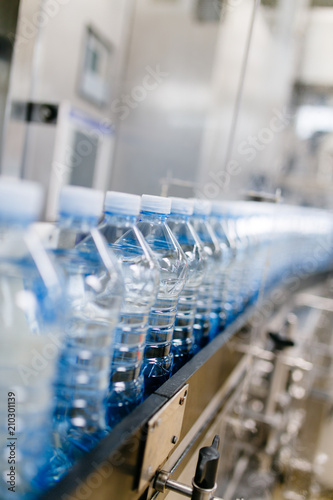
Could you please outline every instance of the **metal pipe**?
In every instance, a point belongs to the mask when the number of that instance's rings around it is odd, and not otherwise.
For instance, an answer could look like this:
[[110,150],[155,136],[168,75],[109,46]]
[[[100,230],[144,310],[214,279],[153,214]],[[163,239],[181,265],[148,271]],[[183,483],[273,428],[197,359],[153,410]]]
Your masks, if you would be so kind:
[[166,487],[171,490],[182,494],[191,498],[193,493],[193,488],[190,486],[178,482],[171,479],[166,480]]

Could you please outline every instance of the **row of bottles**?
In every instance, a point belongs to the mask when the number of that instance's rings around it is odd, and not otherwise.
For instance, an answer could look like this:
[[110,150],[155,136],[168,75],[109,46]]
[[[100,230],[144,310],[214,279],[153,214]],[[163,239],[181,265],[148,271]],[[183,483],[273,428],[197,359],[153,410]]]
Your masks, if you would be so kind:
[[[285,279],[331,269],[333,226],[330,214],[319,210],[245,202],[227,203],[109,192],[105,196],[100,191],[67,185],[60,193],[58,222],[43,245],[31,224],[37,219],[43,202],[39,186],[28,182],[17,182],[0,179],[0,317],[3,339],[1,369],[3,373],[0,406],[2,451],[12,438],[15,445],[15,486],[19,497],[29,490],[40,491],[56,483],[82,455],[90,449],[147,396],[155,390],[249,306],[255,304],[260,292],[265,293]],[[5,499],[12,494],[8,480],[13,472],[4,453],[0,461],[2,473],[0,487]],[[13,393],[18,417],[10,435],[8,417],[9,394]]]

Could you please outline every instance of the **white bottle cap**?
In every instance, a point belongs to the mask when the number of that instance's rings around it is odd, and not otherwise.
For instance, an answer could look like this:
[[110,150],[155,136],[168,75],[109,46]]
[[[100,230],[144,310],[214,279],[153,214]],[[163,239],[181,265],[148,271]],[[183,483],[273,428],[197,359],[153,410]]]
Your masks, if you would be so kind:
[[185,215],[192,215],[193,213],[193,200],[184,198],[176,197],[168,197],[171,201],[171,213]]
[[121,192],[109,191],[106,194],[104,205],[104,211],[107,212],[118,213],[120,214],[137,216],[140,211],[140,202],[141,204],[140,196]]
[[171,205],[171,201],[169,198],[151,195],[144,194],[141,198],[141,211],[145,211],[154,212],[167,215],[170,214]]
[[43,190],[40,184],[34,182],[7,177],[0,177],[0,213],[2,218],[7,218],[13,220],[18,220],[35,221],[39,218],[43,202]]
[[205,216],[210,215],[210,214],[212,210],[212,202],[208,200],[200,199],[193,199],[194,206],[193,207],[193,214],[196,215],[200,215]]
[[100,217],[102,213],[104,194],[102,191],[79,186],[66,186],[61,189],[59,197],[59,213],[69,215],[87,217]]

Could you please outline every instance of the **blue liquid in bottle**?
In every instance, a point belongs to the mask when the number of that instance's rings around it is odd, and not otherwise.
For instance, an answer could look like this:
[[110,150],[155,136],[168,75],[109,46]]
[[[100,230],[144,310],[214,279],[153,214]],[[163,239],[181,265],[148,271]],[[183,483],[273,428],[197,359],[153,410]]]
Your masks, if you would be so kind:
[[55,440],[53,454],[47,474],[51,483],[59,479],[68,465],[73,463],[96,444],[106,433],[106,408],[105,403],[110,377],[113,335],[118,320],[124,292],[122,277],[115,257],[108,247],[104,238],[98,230],[97,225],[103,204],[103,194],[99,191],[73,186],[67,186],[60,192],[59,209],[60,217],[53,241],[58,240],[52,253],[65,275],[65,298],[67,303],[64,346],[60,356],[55,387],[56,401],[56,408],[53,421]]
[[148,395],[153,392],[170,377],[173,365],[173,355],[171,351],[175,319],[179,296],[185,284],[187,269],[186,257],[173,234],[167,224],[167,218],[170,212],[171,203],[169,199],[157,196],[143,195],[141,203],[141,213],[138,227],[152,251],[158,264],[159,274],[159,286],[156,300],[150,311],[148,329],[144,354],[143,373],[145,380],[145,394]]
[[234,297],[232,288],[233,270],[236,260],[236,246],[234,240],[230,238],[228,230],[226,212],[226,204],[215,201],[212,206],[212,210],[210,218],[210,222],[214,232],[219,242],[222,253],[222,266],[220,270],[220,278],[214,290],[212,310],[212,335],[214,336],[224,329],[234,318]]
[[203,347],[207,342],[208,338],[212,338],[217,332],[217,328],[212,328],[212,316],[213,298],[219,294],[221,289],[220,286],[223,282],[223,277],[222,268],[223,270],[222,251],[219,242],[211,225],[209,220],[209,216],[211,212],[212,205],[210,201],[196,199],[194,202],[194,210],[191,218],[191,222],[204,248],[207,264],[202,283],[199,289],[198,301],[195,319],[194,331],[196,340],[197,350]]
[[159,273],[153,254],[136,225],[136,220],[139,213],[141,200],[139,196],[116,192],[107,192],[105,202],[105,217],[99,228],[117,258],[124,279],[125,293],[115,334],[110,385],[107,398],[107,417],[109,428],[114,427],[121,419],[132,411],[142,400],[144,392],[144,378],[142,374],[142,367],[143,355],[146,339],[150,309],[155,301],[159,282]]
[[[178,306],[175,321],[175,325],[172,344],[172,351],[174,355],[174,362],[173,373],[185,364],[192,356],[196,345],[200,342],[204,342],[203,338],[194,338],[193,329],[197,307],[198,293],[203,280],[206,267],[206,256],[204,252],[203,247],[190,221],[190,217],[193,212],[193,201],[182,198],[171,197],[171,213],[167,222],[183,251],[186,257],[188,266],[188,271],[185,285],[179,297]],[[208,341],[208,330],[204,338]]]
[[33,480],[48,458],[46,451],[51,442],[53,399],[53,384],[58,354],[62,346],[61,335],[63,329],[62,314],[63,309],[61,277],[31,224],[36,221],[42,207],[42,191],[39,185],[25,181],[11,181],[0,178],[0,327],[2,340],[0,354],[1,361],[0,404],[0,497],[4,499],[35,497],[40,490],[40,485]]

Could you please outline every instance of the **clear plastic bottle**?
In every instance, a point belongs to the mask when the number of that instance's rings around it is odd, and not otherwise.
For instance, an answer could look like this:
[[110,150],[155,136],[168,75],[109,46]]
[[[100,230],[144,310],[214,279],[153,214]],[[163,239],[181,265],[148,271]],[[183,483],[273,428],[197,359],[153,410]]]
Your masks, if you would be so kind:
[[105,401],[109,385],[111,368],[113,333],[118,320],[124,293],[123,280],[115,257],[97,227],[103,205],[103,192],[76,186],[65,186],[60,193],[59,202],[59,218],[53,239],[54,245],[52,252],[65,274],[65,298],[67,303],[64,346],[60,356],[55,389],[56,393],[56,409],[54,419],[54,427],[56,442],[50,475],[57,479],[63,471],[63,457],[73,463],[84,452],[93,447],[106,432],[106,410]]
[[167,198],[143,194],[141,202],[141,213],[138,227],[153,252],[159,268],[159,287],[156,301],[152,307],[149,317],[149,324],[144,355],[143,373],[145,378],[145,394],[149,395],[171,376],[173,360],[171,349],[176,312],[179,296],[184,286],[187,272],[187,264],[185,255],[167,224],[167,218],[170,212],[171,201]]
[[245,307],[254,304],[258,298],[261,285],[263,263],[264,264],[266,260],[266,249],[262,231],[262,217],[258,216],[258,209],[253,209],[248,217],[246,217],[246,228],[248,239],[248,243],[247,262],[244,269],[245,285],[245,292],[244,303]]
[[194,332],[197,348],[201,348],[208,342],[209,338],[217,334],[216,330],[211,328],[211,314],[213,303],[213,298],[220,293],[220,286],[223,282],[222,265],[223,265],[222,256],[222,251],[218,240],[210,223],[209,218],[212,208],[212,203],[206,200],[194,199],[194,206],[193,215],[190,220],[203,245],[206,256],[207,264],[202,283],[199,289],[199,291],[194,328]]
[[189,360],[194,352],[195,341],[200,341],[194,338],[193,331],[199,288],[203,279],[206,266],[206,256],[204,252],[203,247],[190,221],[190,217],[193,212],[193,201],[188,199],[171,197],[171,212],[167,222],[183,251],[187,259],[188,269],[185,285],[179,297],[172,343],[172,351],[174,355],[174,362],[173,373],[175,372]]
[[249,267],[248,263],[249,251],[249,240],[248,236],[249,222],[248,224],[249,215],[246,208],[249,202],[234,202],[229,204],[228,208],[227,227],[229,238],[233,243],[234,249],[234,259],[229,271],[229,279],[227,285],[227,289],[229,297],[229,302],[232,306],[232,312],[234,318],[241,313],[244,307],[246,282]]
[[147,333],[149,312],[155,300],[159,283],[159,272],[153,254],[136,225],[136,219],[139,214],[141,201],[140,196],[117,192],[107,192],[104,206],[105,218],[98,228],[101,232],[117,257],[124,278],[125,288],[125,295],[120,314],[120,320],[115,331],[114,347],[110,386],[107,400],[108,414],[107,412],[108,424],[111,428],[142,401],[144,390],[144,379],[142,373],[143,352]]
[[261,214],[270,214],[271,221],[273,214],[269,208],[275,205],[261,202],[244,201],[246,202],[234,202],[232,210],[233,215],[237,217],[237,233],[241,243],[238,249],[242,256],[238,259],[239,271],[238,287],[236,291],[240,312],[248,305],[252,304],[258,297],[262,275],[261,269],[266,260],[266,249],[263,244],[261,234],[263,228],[265,232],[265,221]]
[[61,346],[62,318],[62,290],[61,279],[31,223],[35,221],[39,215],[42,205],[42,191],[39,185],[25,181],[17,181],[1,178],[0,183],[0,313],[1,345],[0,356],[1,360],[0,405],[0,495],[2,499],[13,498],[21,498],[26,492],[31,490],[31,484],[40,467],[47,459],[45,451],[51,439],[51,429],[53,405],[53,386],[55,367]]
[[233,297],[230,291],[230,278],[237,254],[237,248],[234,239],[230,236],[229,229],[227,225],[227,205],[222,202],[213,202],[210,220],[213,230],[219,242],[222,253],[222,266],[220,274],[221,278],[214,290],[212,312],[212,335],[218,334],[233,318]]

